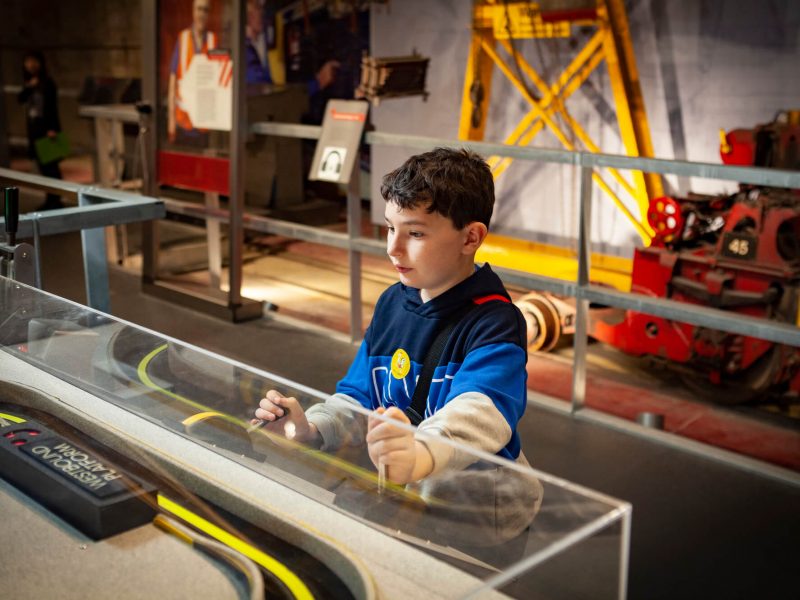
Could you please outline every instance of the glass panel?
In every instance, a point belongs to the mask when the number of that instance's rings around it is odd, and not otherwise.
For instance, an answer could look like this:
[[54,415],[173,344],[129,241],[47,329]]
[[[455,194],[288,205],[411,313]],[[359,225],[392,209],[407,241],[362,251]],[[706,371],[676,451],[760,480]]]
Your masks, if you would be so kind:
[[[516,463],[510,463],[446,439],[417,432],[417,439],[455,457],[450,463],[460,467],[444,469],[419,482],[406,485],[392,484],[393,470],[373,466],[361,438],[370,414],[359,406],[333,401],[315,390],[170,339],[0,277],[0,343],[5,352],[92,394],[230,459],[358,521],[364,522],[477,578],[474,593],[488,586],[520,598],[580,595],[587,597],[623,597],[626,562],[628,505]],[[325,410],[347,425],[351,443],[338,450],[322,451],[294,440],[291,426],[251,427],[250,419],[263,393],[273,388],[298,399],[303,409]],[[574,570],[591,570],[592,577],[569,577]],[[397,428],[415,429],[393,421]],[[280,507],[282,512],[291,514],[291,507]]]

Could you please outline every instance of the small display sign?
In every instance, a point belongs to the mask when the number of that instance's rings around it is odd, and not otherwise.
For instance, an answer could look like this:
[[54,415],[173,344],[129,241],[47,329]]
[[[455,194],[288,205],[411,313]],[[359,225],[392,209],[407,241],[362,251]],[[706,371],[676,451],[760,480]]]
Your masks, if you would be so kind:
[[117,493],[126,491],[128,487],[121,479],[124,475],[103,459],[84,449],[78,447],[57,436],[49,436],[45,435],[33,439],[32,441],[20,447],[22,451],[53,471],[75,483],[85,491],[99,498],[105,498]]
[[745,234],[731,232],[727,232],[723,234],[722,243],[722,254],[727,257],[745,260],[752,260],[756,259],[758,238],[757,237]]
[[347,155],[347,148],[339,146],[330,146],[323,148],[319,168],[317,174],[317,178],[321,180],[334,181],[339,181],[342,170],[342,166]]
[[309,180],[319,180],[340,183],[348,183],[356,161],[370,103],[358,100],[330,100],[327,105],[322,127],[322,132],[317,144],[309,176]]

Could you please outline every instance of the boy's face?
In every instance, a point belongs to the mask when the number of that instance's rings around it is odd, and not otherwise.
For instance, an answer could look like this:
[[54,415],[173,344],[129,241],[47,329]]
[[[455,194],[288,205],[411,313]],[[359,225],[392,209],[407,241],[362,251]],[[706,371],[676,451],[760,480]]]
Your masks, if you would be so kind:
[[[414,208],[401,208],[393,202],[388,202],[385,211],[385,218],[388,229],[387,242],[387,252],[404,285],[420,289],[423,301],[428,301],[470,276],[474,270],[474,253],[485,235],[485,226],[479,223],[473,223],[458,231],[450,219],[438,213],[427,213],[427,203],[421,203]],[[476,243],[475,227],[484,231]]]

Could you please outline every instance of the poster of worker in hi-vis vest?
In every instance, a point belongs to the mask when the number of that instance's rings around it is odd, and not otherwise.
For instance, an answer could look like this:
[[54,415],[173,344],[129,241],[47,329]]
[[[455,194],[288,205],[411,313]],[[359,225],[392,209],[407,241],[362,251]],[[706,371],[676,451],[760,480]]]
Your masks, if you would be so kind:
[[232,121],[232,84],[233,70],[229,49],[231,0],[175,0],[159,2],[160,42],[160,80],[166,83],[167,109],[167,140],[183,145],[206,146],[208,142],[207,130],[230,130]]

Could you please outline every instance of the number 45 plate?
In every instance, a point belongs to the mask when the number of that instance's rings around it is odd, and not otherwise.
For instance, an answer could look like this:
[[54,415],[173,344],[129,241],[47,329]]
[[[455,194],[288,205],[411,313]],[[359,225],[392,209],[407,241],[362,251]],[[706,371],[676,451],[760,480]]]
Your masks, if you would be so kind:
[[745,260],[754,260],[756,257],[758,238],[754,236],[739,233],[727,232],[723,234],[722,250],[722,254],[727,257]]

